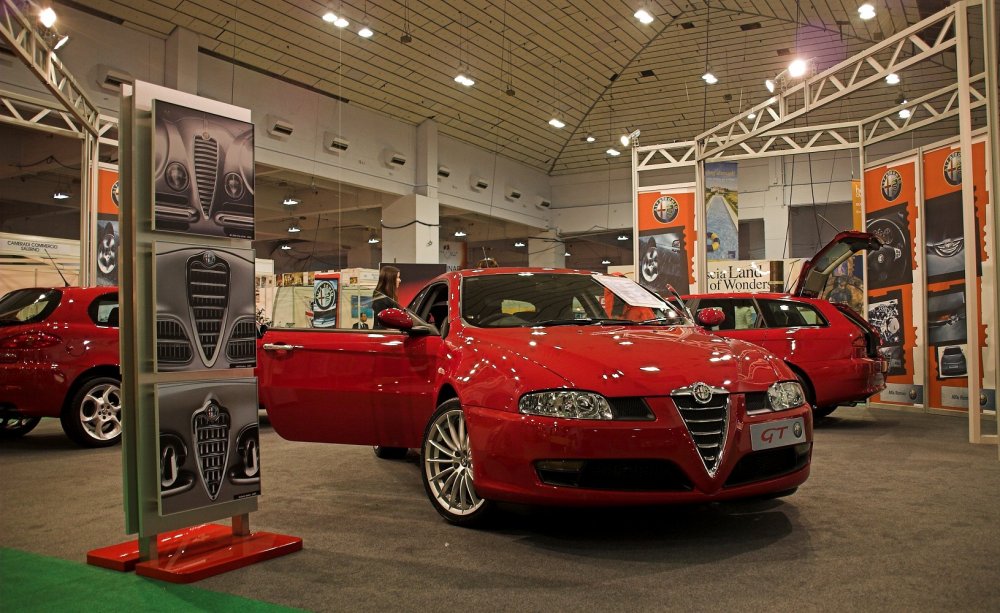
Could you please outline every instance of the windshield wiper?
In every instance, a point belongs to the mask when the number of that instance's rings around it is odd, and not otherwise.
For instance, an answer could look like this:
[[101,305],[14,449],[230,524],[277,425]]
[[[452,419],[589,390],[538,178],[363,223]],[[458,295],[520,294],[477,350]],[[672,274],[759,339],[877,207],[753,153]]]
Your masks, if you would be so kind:
[[670,323],[682,325],[687,322],[687,318],[681,317],[660,317],[656,318],[644,320],[635,323],[639,325],[664,324]]
[[623,319],[601,318],[595,318],[567,319],[553,319],[540,321],[532,324],[532,326],[548,326],[571,325],[593,325],[622,324],[628,325],[635,323],[630,320]]

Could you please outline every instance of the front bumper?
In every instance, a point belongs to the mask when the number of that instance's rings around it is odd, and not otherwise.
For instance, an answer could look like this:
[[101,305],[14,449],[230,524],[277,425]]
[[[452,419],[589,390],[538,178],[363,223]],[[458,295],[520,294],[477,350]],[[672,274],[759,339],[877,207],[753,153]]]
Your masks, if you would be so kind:
[[[652,421],[592,421],[556,419],[467,406],[465,410],[474,461],[475,486],[479,494],[488,499],[526,504],[583,505],[624,505],[708,502],[751,497],[784,491],[799,486],[808,478],[811,455],[812,419],[808,404],[789,411],[747,416],[741,395],[732,395],[725,448],[716,473],[710,476],[673,402],[667,397],[645,399],[656,418]],[[750,438],[750,425],[789,418],[802,418],[805,428],[805,443],[754,452]]]

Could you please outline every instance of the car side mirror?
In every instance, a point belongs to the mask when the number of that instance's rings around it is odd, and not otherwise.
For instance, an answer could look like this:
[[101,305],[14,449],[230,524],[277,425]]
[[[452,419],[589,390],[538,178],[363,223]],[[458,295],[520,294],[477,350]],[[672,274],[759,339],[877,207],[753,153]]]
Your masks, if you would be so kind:
[[386,328],[406,331],[413,328],[414,322],[411,316],[405,310],[398,308],[388,308],[377,313],[376,317],[380,324]]
[[712,327],[720,325],[725,321],[725,315],[721,308],[715,307],[711,307],[698,310],[696,315],[697,323],[705,327]]

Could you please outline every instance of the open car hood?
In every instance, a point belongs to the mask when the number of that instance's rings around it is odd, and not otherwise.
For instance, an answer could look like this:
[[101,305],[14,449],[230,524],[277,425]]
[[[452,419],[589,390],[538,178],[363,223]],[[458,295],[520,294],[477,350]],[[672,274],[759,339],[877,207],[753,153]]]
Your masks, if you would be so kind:
[[854,231],[845,231],[837,234],[834,239],[803,265],[799,278],[792,292],[794,296],[811,297],[819,297],[825,287],[830,276],[837,267],[846,260],[862,250],[869,251],[876,250],[882,247],[882,242],[874,235],[866,232]]

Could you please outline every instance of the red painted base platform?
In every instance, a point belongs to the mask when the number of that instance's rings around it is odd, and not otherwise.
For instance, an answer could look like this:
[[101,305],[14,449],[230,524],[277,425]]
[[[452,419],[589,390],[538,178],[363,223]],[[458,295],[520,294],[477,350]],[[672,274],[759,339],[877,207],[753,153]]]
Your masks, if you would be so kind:
[[160,535],[158,542],[158,559],[139,563],[138,539],[131,541],[90,551],[86,557],[89,564],[126,572],[134,569],[138,575],[174,583],[189,583],[222,573],[301,550],[303,545],[302,538],[266,532],[254,532],[246,536],[235,536],[230,527],[213,524],[207,524]]

